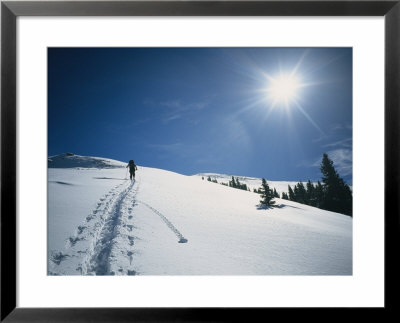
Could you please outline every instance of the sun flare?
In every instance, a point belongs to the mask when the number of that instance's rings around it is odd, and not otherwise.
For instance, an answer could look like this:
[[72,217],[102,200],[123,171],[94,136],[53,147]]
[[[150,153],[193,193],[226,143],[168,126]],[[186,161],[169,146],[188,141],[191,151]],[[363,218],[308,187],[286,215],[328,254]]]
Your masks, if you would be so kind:
[[298,89],[301,85],[297,78],[292,75],[279,75],[279,76],[270,80],[269,88],[267,88],[267,92],[271,99],[276,103],[280,102],[288,104],[288,102],[296,98]]

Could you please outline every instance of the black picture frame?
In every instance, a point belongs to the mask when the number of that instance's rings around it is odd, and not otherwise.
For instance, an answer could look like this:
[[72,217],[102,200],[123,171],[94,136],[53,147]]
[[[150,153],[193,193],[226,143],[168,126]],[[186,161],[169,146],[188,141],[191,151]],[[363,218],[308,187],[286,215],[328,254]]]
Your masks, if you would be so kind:
[[[399,254],[399,189],[400,169],[399,165],[400,77],[400,0],[390,1],[385,0],[373,1],[339,1],[325,0],[303,1],[299,0],[285,1],[264,0],[262,1],[41,1],[2,1],[1,6],[1,287],[1,321],[10,322],[84,322],[88,321],[105,322],[140,322],[239,321],[255,321],[257,317],[267,319],[265,310],[277,311],[281,316],[277,319],[282,320],[288,310],[311,320],[327,314],[317,312],[305,314],[305,309],[207,308],[42,308],[16,308],[17,293],[16,260],[17,237],[16,232],[17,189],[16,174],[17,157],[16,152],[16,43],[17,39],[16,20],[18,16],[384,16],[385,22],[385,262],[385,307],[366,310],[369,318],[382,320],[383,316],[396,310],[399,284],[397,258]],[[337,314],[330,309],[319,309],[328,311],[331,318],[342,318],[343,313]],[[344,309],[348,316],[350,309]]]

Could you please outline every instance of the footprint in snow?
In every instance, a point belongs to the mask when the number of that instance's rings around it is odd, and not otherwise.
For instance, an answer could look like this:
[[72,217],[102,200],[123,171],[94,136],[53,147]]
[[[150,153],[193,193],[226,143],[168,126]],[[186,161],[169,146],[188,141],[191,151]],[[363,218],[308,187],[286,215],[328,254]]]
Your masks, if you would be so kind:
[[133,255],[134,253],[131,251],[130,250],[127,254],[129,258],[130,262],[130,265],[132,265]]
[[95,216],[94,215],[90,215],[86,217],[86,222],[90,222],[91,220],[95,218]]
[[77,232],[78,234],[82,234],[82,232],[88,227],[84,226],[80,225],[79,227],[78,225]]
[[60,265],[61,262],[71,256],[67,254],[63,254],[62,252],[53,252],[51,256],[51,260],[57,265]]
[[83,238],[77,237],[69,237],[68,240],[71,246],[75,246],[76,243],[80,241],[85,240],[85,238],[81,237]]

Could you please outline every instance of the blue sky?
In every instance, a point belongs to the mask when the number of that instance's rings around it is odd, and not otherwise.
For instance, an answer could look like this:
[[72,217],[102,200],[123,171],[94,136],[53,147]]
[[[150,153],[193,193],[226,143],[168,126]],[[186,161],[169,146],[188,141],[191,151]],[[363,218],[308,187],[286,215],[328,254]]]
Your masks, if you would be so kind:
[[[269,180],[319,180],[321,176],[319,166],[323,152],[328,153],[340,175],[351,185],[352,179],[352,48],[49,48],[48,54],[48,156],[69,152],[82,155],[100,156],[125,161],[134,159],[138,165],[165,169],[188,175],[204,172],[211,172],[259,177],[264,177]],[[286,77],[295,80],[294,90],[287,95],[287,83],[280,81]],[[274,84],[278,84],[278,96]]]

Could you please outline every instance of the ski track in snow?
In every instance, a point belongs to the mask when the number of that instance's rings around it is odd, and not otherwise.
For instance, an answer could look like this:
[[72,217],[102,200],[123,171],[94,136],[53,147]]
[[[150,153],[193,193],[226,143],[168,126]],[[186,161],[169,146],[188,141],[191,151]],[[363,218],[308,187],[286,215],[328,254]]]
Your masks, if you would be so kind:
[[49,275],[66,274],[74,266],[77,274],[86,275],[137,275],[138,273],[134,266],[134,256],[138,251],[134,249],[136,237],[134,233],[134,208],[139,202],[154,212],[179,239],[178,243],[184,243],[188,241],[176,227],[159,211],[147,203],[136,199],[140,184],[139,180],[118,184],[106,194],[100,198],[94,210],[85,218],[85,222],[77,227],[74,234],[67,239],[64,252],[58,251],[52,251],[49,267]]
[[[118,251],[123,256],[129,259],[129,265],[132,265],[132,258],[133,252],[125,248],[132,245],[128,241],[134,241],[134,237],[130,235],[133,227],[133,224],[129,218],[133,207],[137,190],[132,189],[135,183],[133,180],[123,191],[118,194],[116,199],[111,208],[106,220],[101,228],[88,253],[82,267],[82,274],[95,275],[103,275],[128,274],[122,267],[116,271],[115,260],[123,258],[118,256]],[[128,269],[131,274],[136,272],[132,269]],[[126,268],[130,266],[122,266]]]
[[160,217],[164,222],[179,239],[178,243],[186,243],[187,241],[187,240],[175,226],[160,212],[159,211],[148,204],[142,201],[140,201],[138,200],[137,202],[142,204],[149,208],[150,209]]
[[49,274],[55,275],[70,271],[71,267],[75,265],[77,274],[88,275],[136,275],[137,273],[133,266],[134,246],[135,236],[133,235],[134,221],[133,209],[136,204],[136,197],[139,187],[137,180],[122,183],[116,186],[98,200],[96,208],[90,214],[86,216],[85,222],[77,227],[74,234],[67,239],[65,252],[52,251],[49,264]]

